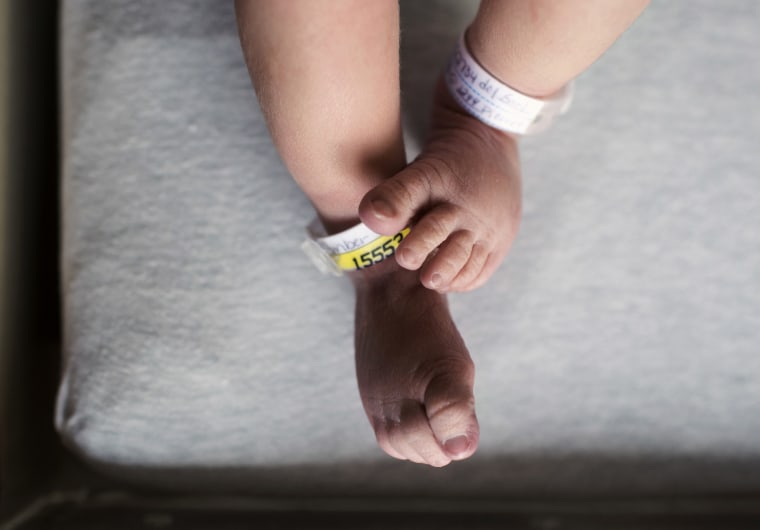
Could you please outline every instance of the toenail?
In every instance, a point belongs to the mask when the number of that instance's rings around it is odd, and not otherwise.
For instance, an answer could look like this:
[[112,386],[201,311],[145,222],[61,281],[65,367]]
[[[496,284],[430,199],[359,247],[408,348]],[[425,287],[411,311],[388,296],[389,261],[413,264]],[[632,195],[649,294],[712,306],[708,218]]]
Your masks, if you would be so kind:
[[430,283],[432,288],[437,288],[441,285],[442,281],[442,278],[440,274],[436,273],[434,273],[431,278]]
[[399,257],[403,263],[405,263],[408,265],[414,265],[414,255],[413,251],[407,248],[401,248],[399,251]]
[[389,218],[394,215],[394,211],[390,204],[383,200],[379,199],[371,200],[371,206],[377,218]]
[[464,435],[461,435],[450,439],[444,442],[444,447],[446,451],[449,455],[453,457],[457,457],[462,455],[467,452],[470,446],[468,438]]

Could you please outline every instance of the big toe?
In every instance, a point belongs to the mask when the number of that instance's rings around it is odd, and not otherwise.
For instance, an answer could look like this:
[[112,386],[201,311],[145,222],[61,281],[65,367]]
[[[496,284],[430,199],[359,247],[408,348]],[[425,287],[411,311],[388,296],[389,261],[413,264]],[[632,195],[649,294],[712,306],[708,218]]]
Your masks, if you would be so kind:
[[410,166],[371,190],[363,198],[359,207],[359,215],[361,219],[369,228],[378,233],[386,235],[392,235],[407,227],[412,219],[419,210],[429,203],[430,197],[430,186],[426,184],[427,178],[417,168]]
[[448,456],[454,460],[461,460],[470,457],[477,449],[479,438],[479,426],[475,411],[475,404],[472,389],[472,378],[466,373],[454,371],[433,378],[427,388],[424,398],[428,421],[435,436]]

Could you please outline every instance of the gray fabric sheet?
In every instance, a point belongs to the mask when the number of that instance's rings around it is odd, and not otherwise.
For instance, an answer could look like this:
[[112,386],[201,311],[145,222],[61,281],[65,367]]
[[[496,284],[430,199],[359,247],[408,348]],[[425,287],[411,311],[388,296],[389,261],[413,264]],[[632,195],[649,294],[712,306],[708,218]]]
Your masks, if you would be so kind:
[[[240,52],[231,3],[202,1],[64,0],[62,9],[63,171],[63,281],[66,356],[55,421],[66,444],[96,466],[143,482],[180,488],[225,487],[253,491],[478,494],[743,492],[760,488],[760,91],[760,2],[658,2],[579,80],[573,109],[549,133],[523,141],[525,217],[517,243],[487,289],[451,298],[451,307],[477,365],[476,395],[482,430],[480,452],[469,461],[436,470],[394,461],[379,451],[361,408],[353,374],[352,291],[347,281],[320,276],[298,249],[312,210],[279,161],[265,130]],[[425,126],[433,78],[476,6],[470,2],[403,2],[403,82],[409,150],[413,156]]]

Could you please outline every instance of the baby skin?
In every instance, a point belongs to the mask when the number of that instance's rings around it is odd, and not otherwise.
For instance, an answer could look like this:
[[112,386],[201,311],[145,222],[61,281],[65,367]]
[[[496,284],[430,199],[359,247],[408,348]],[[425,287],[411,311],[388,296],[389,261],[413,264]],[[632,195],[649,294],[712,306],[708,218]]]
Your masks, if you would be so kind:
[[400,245],[395,258],[350,274],[356,290],[356,326],[355,335],[357,379],[362,402],[381,449],[393,457],[439,467],[471,456],[478,446],[479,430],[473,398],[474,366],[463,340],[449,314],[445,292],[472,290],[485,283],[502,261],[515,237],[519,222],[521,200],[520,172],[515,138],[488,127],[461,111],[444,86],[437,84],[431,134],[423,153],[409,166],[367,193],[360,206],[361,219],[378,233],[393,234],[412,223],[412,232]]
[[442,293],[473,290],[483,285],[491,276],[503,260],[516,236],[521,212],[521,181],[516,137],[487,126],[462,110],[440,80],[436,86],[430,134],[421,154],[407,167],[366,194],[359,207],[360,219],[374,231],[383,234],[394,234],[410,224],[413,230],[396,251],[396,261],[403,268],[412,271],[419,270],[419,279],[424,286]]
[[[244,54],[271,136],[285,164],[332,234],[356,224],[356,213],[375,232],[391,235],[408,226],[412,228],[393,258],[350,274],[356,290],[356,366],[362,403],[381,447],[393,457],[439,466],[474,454],[480,435],[473,402],[474,365],[449,313],[445,292],[472,290],[484,284],[503,260],[516,235],[521,211],[521,182],[516,139],[478,121],[461,110],[440,80],[435,90],[431,132],[421,155],[406,167],[400,126],[399,67],[399,6],[394,0],[368,2],[360,0],[291,2],[237,0],[236,10]],[[470,50],[483,67],[521,92],[539,97],[553,93],[589,66],[637,17],[648,0],[574,2],[483,0],[467,33]]]
[[389,455],[399,459],[440,467],[472,455],[477,447],[479,435],[473,396],[474,366],[466,347],[450,316],[445,295],[428,289],[421,285],[415,272],[401,268],[394,260],[389,259],[372,267],[350,274],[356,290],[355,339],[357,381],[363,406],[381,448]]

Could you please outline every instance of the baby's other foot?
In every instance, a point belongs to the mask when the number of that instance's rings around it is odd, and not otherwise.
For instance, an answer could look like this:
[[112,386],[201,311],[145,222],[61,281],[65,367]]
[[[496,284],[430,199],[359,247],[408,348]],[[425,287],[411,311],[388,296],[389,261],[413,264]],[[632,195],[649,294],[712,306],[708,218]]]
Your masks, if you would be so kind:
[[479,437],[479,428],[475,413],[473,392],[474,366],[465,345],[450,316],[445,296],[421,286],[415,273],[402,269],[391,259],[352,275],[357,294],[356,303],[355,339],[357,380],[363,405],[381,448],[395,458],[440,467],[471,456],[476,450]]
[[394,234],[412,223],[412,231],[399,247],[396,256],[397,263],[408,270],[420,270],[420,281],[427,287],[441,292],[473,290],[485,283],[503,260],[517,233],[521,210],[521,181],[517,143],[514,137],[485,125],[462,110],[449,94],[443,82],[439,81],[436,91],[430,136],[420,156],[403,170],[366,194],[361,203],[359,213],[363,222],[377,233]]

